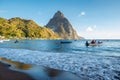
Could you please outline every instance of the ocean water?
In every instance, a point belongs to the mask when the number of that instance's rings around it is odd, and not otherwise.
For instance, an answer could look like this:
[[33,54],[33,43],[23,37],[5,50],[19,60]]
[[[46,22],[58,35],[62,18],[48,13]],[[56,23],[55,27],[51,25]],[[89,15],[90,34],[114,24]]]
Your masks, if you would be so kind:
[[11,41],[0,43],[0,57],[5,57],[5,58],[30,64],[33,64],[45,66],[57,69],[62,70],[68,71],[73,73],[80,77],[80,79],[85,80],[120,80],[120,40],[101,40],[103,43],[101,45],[97,46],[92,46],[86,47],[85,45],[85,41],[87,40],[72,40],[72,43],[67,43],[61,44],[61,41],[59,40],[21,40],[17,43],[14,43],[14,40],[11,40]]
[[[68,53],[83,54],[99,55],[118,56],[120,55],[120,40],[100,40],[104,43],[99,46],[95,46],[93,47],[91,46],[86,48],[85,43],[86,40],[80,40],[74,41],[76,40],[71,40],[72,43],[67,43],[61,44],[61,42],[60,44],[61,40],[21,40],[17,43],[14,43],[14,40],[10,40],[12,41],[8,41],[1,43],[0,44],[0,48],[4,48],[19,49],[24,49],[36,51],[54,52],[54,53],[58,52],[63,53],[61,52]],[[91,41],[89,40],[88,40],[89,42]]]

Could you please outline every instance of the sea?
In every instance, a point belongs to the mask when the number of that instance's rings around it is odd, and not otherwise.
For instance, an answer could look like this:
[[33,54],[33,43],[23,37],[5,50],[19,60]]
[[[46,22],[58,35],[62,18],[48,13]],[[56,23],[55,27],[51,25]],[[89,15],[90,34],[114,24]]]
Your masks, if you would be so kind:
[[102,44],[95,46],[90,46],[86,47],[85,44],[86,41],[90,42],[92,40],[20,40],[16,43],[15,44],[15,40],[5,41],[0,43],[0,57],[1,57],[13,60],[13,61],[17,61],[22,62],[28,64],[33,64],[48,67],[56,69],[61,70],[67,71],[73,73],[79,77],[80,77],[81,80],[120,80],[120,40],[118,39],[114,40],[108,39],[109,40],[104,39],[106,40],[95,40],[97,41],[101,41],[102,43]]

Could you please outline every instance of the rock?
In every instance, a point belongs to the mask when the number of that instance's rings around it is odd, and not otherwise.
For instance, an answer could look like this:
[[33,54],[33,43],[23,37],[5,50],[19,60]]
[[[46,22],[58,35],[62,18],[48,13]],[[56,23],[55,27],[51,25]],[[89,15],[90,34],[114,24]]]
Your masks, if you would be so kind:
[[75,30],[74,30],[72,26],[68,20],[64,15],[62,12],[58,11],[57,11],[53,17],[51,20],[50,18],[50,20],[46,26],[46,27],[51,29],[56,33],[63,39],[80,39],[83,37],[78,36],[78,35]]

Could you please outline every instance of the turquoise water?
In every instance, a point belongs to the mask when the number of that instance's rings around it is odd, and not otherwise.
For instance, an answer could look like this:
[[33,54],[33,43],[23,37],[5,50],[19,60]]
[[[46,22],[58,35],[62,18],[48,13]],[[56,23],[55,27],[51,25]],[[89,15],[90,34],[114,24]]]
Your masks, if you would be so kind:
[[[76,40],[71,40],[72,43],[67,43],[63,44],[59,43],[62,41],[60,40],[19,40],[19,42],[18,43],[14,43],[14,40],[11,40],[11,41],[0,43],[0,47],[3,48],[21,49],[25,49],[37,51],[53,52],[61,52],[59,53],[63,52],[74,53],[82,54],[101,55],[119,56],[120,54],[120,40],[99,40],[103,42],[100,46],[96,46],[92,47],[93,46],[86,47],[85,45],[85,41],[87,40],[80,40],[74,41]],[[89,40],[88,40],[89,42],[91,41]]]

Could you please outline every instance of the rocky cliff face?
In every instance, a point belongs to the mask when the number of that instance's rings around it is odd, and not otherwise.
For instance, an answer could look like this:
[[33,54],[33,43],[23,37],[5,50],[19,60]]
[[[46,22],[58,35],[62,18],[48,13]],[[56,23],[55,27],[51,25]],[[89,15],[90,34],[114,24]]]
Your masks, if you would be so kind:
[[73,28],[72,26],[66,17],[64,17],[64,14],[59,11],[58,12],[57,11],[51,20],[50,20],[46,26],[46,27],[51,29],[55,32],[63,39],[80,39],[80,38],[76,32]]

